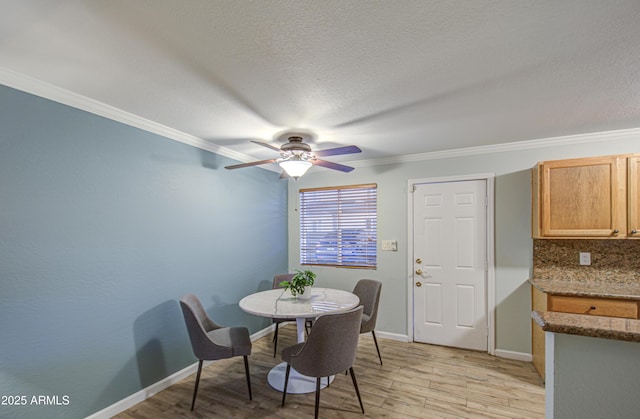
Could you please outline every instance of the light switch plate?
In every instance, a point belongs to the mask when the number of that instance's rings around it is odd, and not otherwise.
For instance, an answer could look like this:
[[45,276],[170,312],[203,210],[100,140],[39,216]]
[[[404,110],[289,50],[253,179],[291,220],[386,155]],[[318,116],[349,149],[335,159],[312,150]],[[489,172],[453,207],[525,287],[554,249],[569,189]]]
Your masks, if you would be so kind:
[[381,245],[381,249],[384,251],[397,251],[397,241],[395,240],[382,240]]
[[590,252],[580,252],[579,255],[579,261],[580,265],[591,265],[591,256]]

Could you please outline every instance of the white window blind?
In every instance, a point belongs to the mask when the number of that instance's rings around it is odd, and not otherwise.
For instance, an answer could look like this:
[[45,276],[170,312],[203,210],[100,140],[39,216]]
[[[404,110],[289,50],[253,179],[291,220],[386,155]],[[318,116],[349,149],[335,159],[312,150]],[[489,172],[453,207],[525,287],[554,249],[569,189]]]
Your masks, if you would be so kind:
[[302,265],[323,265],[375,269],[377,262],[377,184],[305,189],[300,189],[300,256]]

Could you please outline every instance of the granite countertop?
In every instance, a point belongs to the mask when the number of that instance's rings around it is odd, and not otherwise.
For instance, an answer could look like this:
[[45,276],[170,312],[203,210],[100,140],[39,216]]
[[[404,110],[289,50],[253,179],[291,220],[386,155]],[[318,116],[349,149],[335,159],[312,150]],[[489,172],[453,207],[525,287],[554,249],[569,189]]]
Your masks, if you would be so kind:
[[532,317],[537,324],[545,331],[602,338],[620,340],[634,342],[640,342],[640,320],[598,316],[556,312],[544,312],[532,311]]
[[636,300],[640,300],[640,283],[632,283],[605,281],[590,281],[568,280],[533,278],[528,281],[541,291],[547,293],[559,295],[606,298]]
[[[549,311],[545,312],[533,311],[531,315],[535,322],[545,331],[636,342],[640,342],[640,320],[569,313],[555,312]],[[640,301],[640,284],[620,282],[547,279],[534,278],[529,280],[531,284],[542,292],[557,295],[634,300]]]

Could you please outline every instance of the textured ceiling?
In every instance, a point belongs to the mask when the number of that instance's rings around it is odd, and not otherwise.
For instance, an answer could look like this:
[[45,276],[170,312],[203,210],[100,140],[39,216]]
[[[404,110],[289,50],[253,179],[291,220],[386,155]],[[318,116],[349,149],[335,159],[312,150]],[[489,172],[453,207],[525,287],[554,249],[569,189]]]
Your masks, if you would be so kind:
[[249,139],[281,143],[284,130],[308,129],[314,150],[355,143],[364,153],[330,158],[334,161],[368,160],[593,132],[640,127],[640,0],[461,1],[249,0],[118,0],[88,1],[0,0],[0,67],[67,90],[246,155],[245,161],[275,157],[272,150],[249,143]]

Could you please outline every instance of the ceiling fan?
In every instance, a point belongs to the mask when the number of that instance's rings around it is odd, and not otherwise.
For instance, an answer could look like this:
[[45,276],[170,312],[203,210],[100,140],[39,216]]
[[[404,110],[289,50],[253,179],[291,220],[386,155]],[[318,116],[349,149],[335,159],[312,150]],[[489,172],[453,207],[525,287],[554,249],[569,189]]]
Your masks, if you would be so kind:
[[276,163],[280,165],[284,171],[282,177],[290,176],[296,179],[304,174],[313,165],[321,166],[327,168],[344,172],[349,172],[355,169],[352,167],[320,159],[318,157],[357,153],[363,151],[358,147],[353,145],[321,150],[313,151],[309,145],[303,142],[303,137],[296,135],[288,136],[288,143],[283,144],[279,149],[271,144],[250,140],[254,143],[270,149],[279,152],[281,157],[277,158],[233,165],[224,167],[227,169],[235,169],[271,163]]

